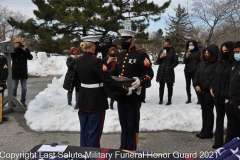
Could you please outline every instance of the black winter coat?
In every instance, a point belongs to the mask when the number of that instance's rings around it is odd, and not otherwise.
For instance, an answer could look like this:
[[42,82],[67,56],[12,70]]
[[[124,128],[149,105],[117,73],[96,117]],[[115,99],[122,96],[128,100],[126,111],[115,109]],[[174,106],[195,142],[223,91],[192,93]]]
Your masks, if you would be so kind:
[[5,89],[7,88],[6,83],[8,76],[8,69],[7,60],[4,56],[0,55],[0,88],[1,86],[4,90]]
[[[128,93],[128,89],[125,87],[116,82],[111,76],[110,71],[109,73],[106,66],[101,59],[95,57],[92,53],[86,52],[84,52],[84,55],[76,59],[75,65],[76,69],[75,76],[77,81],[78,81],[82,84],[98,84],[103,83],[109,88],[115,91],[125,95]],[[80,89],[78,101],[78,105],[79,109],[88,112],[102,111],[108,109],[108,105],[107,96],[104,87],[90,88],[82,87],[81,85]]]
[[[139,49],[134,46],[132,48],[122,52],[118,54],[117,59],[117,63],[115,67],[111,72],[113,76],[119,76],[131,78],[136,77],[140,78],[139,79],[141,84],[142,90],[145,90],[145,86],[146,82],[151,80],[153,78],[154,74],[153,70],[152,69],[152,65],[150,60],[147,54],[143,52]],[[141,92],[140,96],[135,93],[132,94],[128,96],[124,95],[117,95],[115,96],[115,100],[121,103],[128,104],[135,104],[143,101],[145,96],[145,92]]]
[[234,101],[234,103],[240,104],[240,97],[239,99],[240,95],[240,62],[236,61],[235,61],[233,65],[232,70],[230,75],[230,79],[228,84],[226,88],[226,92],[225,99],[230,99]]
[[200,56],[201,52],[198,50],[194,51],[191,51],[191,53],[187,59],[186,56],[186,52],[184,56],[184,61],[183,61],[185,65],[184,71],[187,72],[195,72],[197,70],[197,66],[200,61]]
[[32,54],[30,53],[29,49],[27,49],[24,51],[21,47],[17,47],[19,48],[15,49],[15,53],[13,53],[11,54],[12,60],[12,79],[28,79],[28,73],[27,60],[32,60],[33,58]]
[[163,49],[159,52],[158,56],[157,61],[156,61],[159,65],[156,78],[156,81],[159,82],[163,81],[165,83],[174,83],[175,81],[175,76],[174,69],[178,64],[178,58],[177,53],[176,53],[174,48],[170,47],[170,48],[167,52],[166,57],[160,58],[160,56],[163,51]]
[[224,62],[219,62],[215,68],[214,73],[214,78],[210,86],[210,89],[212,89],[215,96],[217,102],[223,104],[225,103],[225,99],[226,87],[229,80],[231,71],[233,66],[233,63],[229,63],[228,61],[222,61]]
[[76,85],[76,80],[74,76],[76,75],[74,75],[75,71],[75,59],[72,57],[68,57],[66,63],[66,64],[68,68],[67,72],[65,76],[64,85],[63,83],[63,88],[71,92],[71,89],[73,89],[73,87],[71,87]]
[[217,63],[216,61],[211,63],[205,60],[203,62],[202,60],[199,64],[196,72],[195,75],[193,82],[194,89],[197,86],[199,86],[201,90],[205,92],[210,90],[209,88],[212,81],[214,77],[214,70],[217,65]]

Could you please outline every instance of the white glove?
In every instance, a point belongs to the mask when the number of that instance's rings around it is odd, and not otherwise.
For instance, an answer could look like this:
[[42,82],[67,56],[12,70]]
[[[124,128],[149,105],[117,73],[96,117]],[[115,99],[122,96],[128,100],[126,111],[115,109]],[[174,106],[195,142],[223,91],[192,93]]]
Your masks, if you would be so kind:
[[131,95],[132,94],[132,90],[134,90],[134,88],[128,88],[129,90],[127,94],[127,96]]
[[138,88],[140,85],[140,81],[138,77],[134,77],[132,78],[136,80],[130,85],[134,88]]
[[137,90],[136,94],[139,95],[141,94],[141,91],[142,87],[139,87]]

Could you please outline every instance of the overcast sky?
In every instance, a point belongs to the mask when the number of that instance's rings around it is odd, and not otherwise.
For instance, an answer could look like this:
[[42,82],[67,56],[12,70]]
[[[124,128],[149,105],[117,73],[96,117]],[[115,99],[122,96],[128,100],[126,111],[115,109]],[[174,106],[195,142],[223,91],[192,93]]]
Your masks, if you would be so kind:
[[[18,11],[24,15],[26,15],[30,18],[31,17],[35,18],[34,13],[33,15],[33,10],[38,8],[32,3],[32,1],[30,0],[0,0],[0,5],[5,6],[7,6],[8,9],[13,11],[16,12]],[[174,15],[175,13],[173,9],[174,7],[178,7],[177,6],[180,2],[182,6],[187,7],[187,1],[189,0],[172,0],[170,7],[166,9],[166,12],[161,16],[161,20],[157,22],[151,22],[149,27],[148,30],[149,31],[156,31],[160,28],[164,31],[166,23],[165,23],[168,18],[168,14],[170,15]],[[155,4],[161,5],[168,0],[148,0],[150,3],[150,1],[154,1]]]

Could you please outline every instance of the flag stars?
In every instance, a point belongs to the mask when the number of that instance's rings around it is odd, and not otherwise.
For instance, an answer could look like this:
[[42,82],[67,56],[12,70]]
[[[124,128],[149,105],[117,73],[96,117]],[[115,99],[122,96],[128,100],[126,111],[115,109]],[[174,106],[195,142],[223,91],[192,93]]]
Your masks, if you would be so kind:
[[235,149],[230,149],[233,154],[234,154],[239,151],[238,147],[234,150]]

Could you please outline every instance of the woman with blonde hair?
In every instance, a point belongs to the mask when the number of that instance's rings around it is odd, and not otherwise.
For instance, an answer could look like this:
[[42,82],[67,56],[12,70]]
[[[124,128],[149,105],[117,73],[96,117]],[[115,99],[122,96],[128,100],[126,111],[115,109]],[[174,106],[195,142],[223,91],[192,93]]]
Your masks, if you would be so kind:
[[106,66],[103,61],[95,56],[96,47],[99,40],[102,36],[87,36],[82,38],[83,42],[79,43],[84,52],[82,56],[76,59],[76,72],[75,77],[80,81],[81,85],[80,91],[78,99],[78,106],[79,110],[78,113],[80,124],[81,135],[80,136],[80,145],[84,147],[95,147],[100,148],[100,140],[104,123],[105,115],[105,110],[108,109],[107,95],[103,86],[103,83],[109,88],[121,94],[129,95],[132,93],[132,89],[121,85],[114,80],[111,76]]

